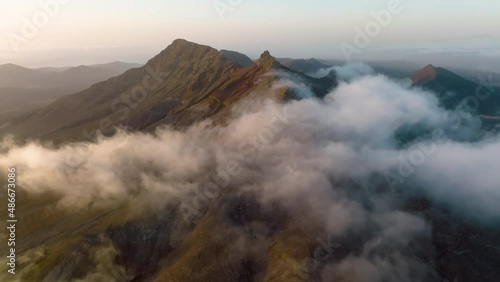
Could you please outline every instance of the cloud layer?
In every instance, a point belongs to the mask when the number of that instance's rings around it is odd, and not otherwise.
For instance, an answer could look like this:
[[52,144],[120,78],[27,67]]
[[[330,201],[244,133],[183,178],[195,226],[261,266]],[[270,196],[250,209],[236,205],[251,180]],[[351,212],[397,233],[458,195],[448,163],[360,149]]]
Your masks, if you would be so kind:
[[[162,127],[153,134],[130,134],[122,132],[111,138],[102,138],[95,143],[73,144],[58,148],[48,148],[36,143],[19,146],[6,139],[1,145],[0,168],[16,167],[19,175],[19,184],[30,193],[50,191],[63,195],[60,205],[75,207],[98,203],[105,205],[109,202],[142,200],[150,208],[159,208],[174,199],[200,211],[199,203],[193,203],[193,193],[216,194],[229,187],[234,191],[254,193],[262,204],[278,201],[292,214],[302,212],[315,219],[330,234],[340,238],[352,232],[363,234],[363,243],[358,252],[350,254],[343,260],[327,266],[322,273],[326,282],[333,278],[349,281],[425,281],[435,279],[435,271],[416,259],[408,244],[417,238],[430,239],[430,228],[423,218],[400,210],[403,200],[394,190],[419,194],[465,218],[494,222],[500,218],[500,158],[500,138],[495,134],[484,140],[471,142],[456,132],[469,132],[474,123],[465,128],[454,128],[448,113],[441,108],[434,94],[386,78],[349,70],[345,75],[336,70],[346,80],[322,100],[311,98],[282,104],[267,100],[248,100],[235,107],[235,118],[226,126],[212,126],[208,121],[181,132]],[[374,176],[384,180],[375,184],[385,192],[373,192]],[[297,84],[284,78],[276,87]]]

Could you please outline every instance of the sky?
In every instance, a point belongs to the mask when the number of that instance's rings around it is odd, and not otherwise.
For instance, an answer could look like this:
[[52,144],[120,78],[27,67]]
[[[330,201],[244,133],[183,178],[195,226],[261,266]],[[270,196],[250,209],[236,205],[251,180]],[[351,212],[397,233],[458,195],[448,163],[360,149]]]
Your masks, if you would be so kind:
[[[13,63],[29,67],[64,66],[121,61],[143,63],[164,49],[177,37],[218,48],[236,50],[256,59],[265,49],[277,57],[367,60],[410,60],[424,65],[430,63],[473,65],[479,69],[492,69],[500,65],[500,0],[418,0],[359,0],[351,1],[329,0],[303,1],[294,0],[282,1],[246,0],[121,0],[26,0],[20,1],[0,0],[0,64]],[[354,43],[357,31],[361,31],[367,39],[362,45]],[[379,26],[370,36],[364,31],[374,24]]]

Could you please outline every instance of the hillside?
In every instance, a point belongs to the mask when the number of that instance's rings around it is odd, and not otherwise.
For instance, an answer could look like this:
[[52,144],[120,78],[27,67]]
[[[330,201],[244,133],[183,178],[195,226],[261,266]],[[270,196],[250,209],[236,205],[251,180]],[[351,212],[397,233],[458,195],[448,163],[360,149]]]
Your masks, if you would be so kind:
[[303,73],[312,73],[316,72],[321,69],[331,67],[331,65],[329,65],[322,63],[316,59],[312,58],[308,59],[280,59],[283,65],[293,70]]
[[128,69],[141,66],[141,65],[118,62],[96,65],[61,68],[53,68],[31,69],[11,64],[3,65],[0,66],[0,114],[8,112],[21,112],[35,109],[49,104],[61,96],[77,92],[87,88],[93,84],[117,75],[121,74]]
[[225,50],[220,50],[220,52],[223,56],[232,61],[238,63],[238,65],[242,67],[246,67],[251,65],[255,62],[252,60],[247,56],[241,53],[235,51]]
[[90,86],[90,84],[95,83],[108,78],[114,75],[118,75],[131,68],[140,67],[140,65],[120,62],[112,62],[114,63],[85,66],[83,65],[74,67],[60,68],[51,68],[31,69],[11,64],[0,65],[0,87],[15,87],[19,88],[26,87],[47,87],[66,86],[71,84],[84,85]]
[[[242,253],[237,257],[228,258],[221,244],[229,246],[242,238],[230,230],[254,220],[264,221],[255,225],[255,236],[247,244],[268,244],[273,257],[285,255],[294,261],[306,256],[315,243],[311,236],[297,229],[301,219],[289,220],[280,206],[268,211],[259,209],[259,204],[253,196],[238,195],[227,191],[206,211],[208,215],[194,226],[186,225],[186,218],[179,208],[180,203],[175,201],[154,213],[143,214],[141,204],[131,202],[109,207],[90,206],[82,211],[53,206],[61,199],[57,193],[25,194],[21,189],[18,218],[25,222],[18,230],[20,240],[19,255],[31,256],[36,249],[50,258],[42,262],[36,259],[20,266],[28,271],[20,273],[22,279],[34,281],[48,281],[84,279],[87,272],[93,271],[94,260],[106,260],[106,248],[110,247],[120,253],[103,274],[107,279],[139,281],[149,279],[160,281],[250,281],[254,275],[266,268],[267,252]],[[107,120],[111,125],[126,126],[135,131],[150,131],[161,125],[169,125],[180,129],[207,118],[222,123],[231,116],[231,106],[246,97],[265,98],[276,100],[294,99],[300,97],[289,84],[272,88],[282,77],[291,76],[312,88],[316,95],[321,96],[337,84],[334,76],[315,79],[289,69],[280,64],[266,51],[250,66],[242,67],[213,48],[178,39],[142,67],[130,70],[121,75],[97,84],[86,90],[60,98],[49,106],[14,119],[3,131],[23,137],[48,139],[63,143],[95,137],[85,133],[96,129],[108,134],[101,126],[102,120]],[[208,259],[215,262],[204,271],[194,271]],[[148,90],[144,96],[127,96],[141,87]],[[278,281],[275,274],[269,273],[266,280]],[[207,235],[217,241],[214,245],[204,239]],[[289,274],[278,274],[283,281],[288,281]],[[291,248],[285,244],[288,240],[298,245]],[[115,265],[126,265],[127,271]],[[222,273],[218,271],[221,267],[228,269]],[[93,258],[99,252],[99,258]]]
[[410,77],[414,84],[433,91],[437,94],[443,106],[447,109],[454,109],[465,102],[469,103],[470,107],[464,107],[475,113],[486,116],[500,116],[500,88],[487,84],[482,84],[468,80],[444,68],[429,65],[417,72]]
[[[500,280],[498,218],[483,219],[493,225],[477,221],[476,215],[458,213],[442,202],[453,196],[434,179],[429,190],[445,195],[436,200],[425,192],[428,187],[416,187],[418,171],[394,187],[385,174],[388,160],[398,168],[402,166],[393,160],[406,153],[393,139],[397,131],[386,133],[387,113],[407,119],[407,125],[435,114],[439,108],[405,86],[381,76],[370,76],[352,84],[340,83],[341,93],[329,101],[317,100],[339,85],[334,74],[316,79],[282,65],[266,50],[255,63],[243,67],[239,56],[233,57],[211,47],[178,39],[144,65],[96,84],[85,90],[63,97],[43,108],[10,119],[8,124],[0,128],[2,134],[14,133],[22,142],[29,137],[38,140],[27,145],[6,141],[1,144],[0,167],[17,166],[20,178],[16,201],[18,274],[19,281],[128,281],[209,282],[368,281],[375,276],[380,281],[453,281],[496,281]],[[460,80],[457,76],[431,66],[414,76],[415,83],[425,87],[437,87],[432,83]],[[116,126],[124,127],[134,134],[115,133]],[[192,126],[207,119],[214,123],[209,126]],[[385,144],[378,135],[379,131],[391,137]],[[436,161],[431,154],[420,170]],[[110,137],[94,140],[99,132]],[[74,72],[86,72],[87,67],[79,67]],[[0,216],[7,218],[7,209],[2,209]],[[40,141],[55,141],[42,147]],[[243,115],[241,105],[250,107]],[[7,252],[7,245],[2,245],[0,251]],[[444,157],[445,166],[453,165]],[[443,89],[455,86],[443,83]],[[0,174],[0,181],[5,182],[4,174]]]
[[[94,137],[98,130],[106,135],[112,134],[114,127],[121,126],[136,130],[152,130],[157,126],[166,124],[176,127],[183,127],[216,115],[221,116],[229,114],[229,106],[243,98],[264,89],[269,89],[273,81],[278,80],[280,75],[288,74],[297,76],[315,89],[317,95],[323,95],[336,84],[335,80],[329,78],[315,79],[290,70],[278,63],[268,52],[264,52],[259,60],[248,67],[244,67],[222,55],[218,50],[179,39],[174,41],[169,47],[153,58],[143,67],[130,70],[121,75],[96,84],[84,91],[63,97],[45,108],[16,118],[3,132],[15,133],[19,138],[34,137],[58,141],[69,140],[85,140]],[[288,95],[294,95],[284,88],[281,99]]]

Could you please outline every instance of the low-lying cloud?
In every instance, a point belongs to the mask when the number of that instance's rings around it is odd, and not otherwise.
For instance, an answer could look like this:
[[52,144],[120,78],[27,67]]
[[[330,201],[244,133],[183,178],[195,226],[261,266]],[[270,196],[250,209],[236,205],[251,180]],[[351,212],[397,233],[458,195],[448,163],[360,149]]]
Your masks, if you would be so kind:
[[[101,138],[97,142],[52,148],[44,147],[37,143],[17,146],[11,141],[4,141],[0,146],[4,152],[0,157],[0,168],[16,167],[19,175],[19,184],[30,193],[51,191],[62,195],[61,205],[74,207],[96,202],[104,205],[109,201],[143,200],[150,207],[160,207],[174,199],[190,203],[193,192],[206,190],[205,184],[215,179],[220,191],[227,186],[237,191],[254,193],[263,204],[278,201],[292,213],[303,212],[314,218],[332,235],[340,236],[359,231],[366,239],[359,252],[326,267],[323,274],[326,280],[336,278],[344,281],[421,281],[435,277],[434,270],[414,259],[407,245],[414,238],[430,238],[430,228],[423,218],[400,210],[402,198],[391,192],[392,179],[396,178],[397,189],[420,193],[436,204],[466,218],[480,219],[487,223],[500,218],[500,158],[500,138],[495,135],[486,140],[472,141],[454,138],[460,129],[453,128],[449,119],[450,113],[441,108],[434,94],[389,79],[383,76],[362,75],[373,72],[364,68],[337,69],[337,74],[346,80],[322,100],[312,98],[280,104],[269,100],[247,100],[235,108],[235,117],[227,126],[212,126],[208,121],[183,131],[162,128],[151,134],[121,132],[110,138]],[[388,192],[375,193],[369,187],[374,174],[388,181],[380,183]],[[416,161],[415,150],[423,146],[430,149]],[[415,133],[422,134],[402,142],[402,132],[408,137]],[[432,141],[432,132],[439,132],[439,140]],[[291,81],[284,85],[297,85]]]
[[335,66],[328,68],[324,68],[319,70],[312,75],[315,77],[322,77],[327,76],[331,72],[335,72],[336,76],[341,80],[345,81],[349,81],[363,76],[370,75],[375,73],[374,69],[368,65],[363,63],[350,63],[342,66]]

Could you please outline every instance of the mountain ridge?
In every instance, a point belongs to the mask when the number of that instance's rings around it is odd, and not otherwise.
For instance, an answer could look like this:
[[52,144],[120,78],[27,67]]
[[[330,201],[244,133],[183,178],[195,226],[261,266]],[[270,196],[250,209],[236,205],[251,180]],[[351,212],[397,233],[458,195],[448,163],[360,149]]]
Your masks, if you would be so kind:
[[310,58],[308,59],[292,59],[288,60],[286,59],[282,59],[282,64],[287,67],[296,71],[298,71],[306,74],[309,73],[313,73],[319,70],[325,68],[329,68],[333,66],[331,65],[325,64],[314,58]]
[[[247,67],[243,67],[236,62],[225,57],[217,50],[211,47],[190,42],[184,39],[176,39],[168,47],[152,58],[142,67],[129,70],[121,75],[93,85],[84,91],[65,96],[44,108],[13,120],[11,125],[5,131],[12,131],[22,138],[32,137],[63,141],[69,135],[71,140],[80,140],[85,136],[94,136],[99,131],[106,135],[112,134],[114,127],[125,127],[134,130],[152,130],[158,126],[167,124],[176,127],[184,127],[219,114],[216,119],[221,120],[230,113],[230,105],[258,90],[269,89],[274,81],[279,80],[279,75],[271,72],[289,72],[299,76],[308,83],[314,84],[318,93],[324,93],[336,83],[333,79],[319,80],[294,72],[283,66],[267,51],[263,52],[259,60]],[[289,91],[282,88],[279,99],[283,99]]]
[[455,110],[457,107],[471,109],[465,103],[472,99],[478,103],[470,112],[485,116],[500,116],[500,88],[482,83],[478,83],[467,79],[447,69],[429,64],[419,71],[410,76],[410,78],[414,85],[433,91],[437,96],[440,101],[442,106],[449,110]]
[[[186,146],[203,147],[210,138],[204,139],[204,132],[190,136],[168,149],[167,140],[177,136],[160,139],[154,134],[151,142],[158,142],[160,148],[175,152],[171,158],[166,154],[154,151],[141,163],[142,148],[150,149],[149,134],[134,134],[127,138],[137,138],[137,144],[114,151],[107,157],[120,160],[107,167],[110,175],[118,175],[130,194],[122,205],[113,202],[106,208],[92,202],[81,211],[59,205],[60,195],[26,193],[20,188],[19,231],[19,255],[35,257],[33,264],[21,266],[26,270],[21,277],[28,281],[70,281],[76,279],[91,281],[89,275],[99,271],[111,281],[290,281],[298,277],[303,281],[320,281],[319,273],[326,264],[341,262],[368,249],[383,262],[412,255],[410,261],[437,271],[443,279],[462,273],[466,279],[498,277],[495,249],[499,237],[492,233],[468,226],[419,195],[404,200],[393,221],[387,221],[388,229],[376,223],[386,217],[387,207],[382,207],[375,218],[368,220],[350,233],[337,233],[336,220],[316,221],[313,209],[334,216],[337,212],[348,217],[368,217],[366,213],[380,208],[370,201],[371,194],[366,187],[348,179],[336,179],[334,173],[317,174],[316,164],[309,168],[320,182],[303,182],[300,166],[288,173],[286,159],[278,159],[284,167],[276,166],[275,157],[291,154],[297,162],[302,155],[306,161],[315,163],[319,154],[328,153],[325,149],[312,154],[302,145],[323,135],[326,126],[304,136],[300,128],[278,143],[279,148],[298,135],[296,151],[263,154],[259,159],[265,166],[258,165],[256,158],[240,162],[248,172],[248,177],[220,189],[219,195],[205,205],[198,202],[198,190],[185,196],[201,216],[197,222],[186,221],[186,203],[174,199],[165,206],[157,203],[170,198],[168,193],[153,194],[155,208],[141,206],[142,189],[148,188],[165,174],[165,179],[176,178],[195,163],[183,151]],[[317,80],[283,65],[266,50],[257,61],[245,67],[211,47],[178,38],[145,65],[93,85],[87,89],[63,97],[46,107],[18,117],[6,131],[18,131],[27,138],[59,142],[65,145],[73,141],[87,141],[99,134],[112,135],[114,127],[130,127],[131,131],[150,132],[163,125],[176,129],[183,129],[206,119],[221,124],[230,117],[232,106],[246,98],[267,98],[282,101],[296,98],[293,87],[274,84],[284,76],[312,87],[315,96],[320,98],[337,83],[335,73]],[[312,195],[312,187],[305,187],[304,194],[290,195],[292,201],[260,201],[259,195],[238,188],[260,186],[259,175],[272,176],[263,172],[280,168],[275,186],[287,193],[289,186],[328,183],[317,197],[333,198],[356,194],[352,215],[348,198],[331,206]],[[180,191],[198,181],[202,187],[213,176],[208,173],[227,161],[217,162],[218,150],[203,155],[207,167],[174,184]],[[61,163],[49,167],[50,177],[74,176],[76,170],[95,172],[81,175],[91,178],[108,163],[89,158],[84,165],[67,168]],[[409,241],[405,238],[409,225],[421,225],[420,218],[429,222],[433,233]],[[382,181],[369,177],[370,189],[381,192],[392,190],[385,177]],[[100,192],[89,192],[86,185],[75,188],[71,182],[58,181],[74,189],[102,198]],[[400,240],[407,253],[392,256],[395,247],[389,243]],[[459,78],[433,66],[437,79],[448,78],[455,80]],[[328,150],[337,150],[338,139],[336,133],[329,136]],[[188,164],[170,175],[174,162],[183,162],[185,156]],[[351,273],[341,273],[339,281],[353,281],[357,278]],[[417,215],[419,219],[400,226],[406,219],[405,212]],[[334,236],[324,235],[325,222],[332,225]],[[223,131],[220,151],[226,151],[225,138],[230,135]],[[402,229],[403,238],[392,237]],[[326,258],[319,263],[314,259],[319,255]],[[429,87],[433,81],[429,80],[421,87]],[[123,169],[115,169],[120,163],[126,163]],[[73,157],[66,150],[62,157]],[[108,186],[107,175],[100,175]],[[151,166],[157,154],[160,160]],[[318,253],[319,244],[326,249]],[[127,157],[127,151],[138,152]],[[310,262],[317,265],[310,271]],[[84,147],[95,144],[78,143]],[[325,167],[334,164],[326,160]]]
[[427,82],[431,81],[435,79],[437,74],[437,69],[431,64],[429,64],[419,71],[410,77],[414,84],[423,84]]
[[18,114],[48,105],[60,97],[83,90],[102,80],[121,74],[128,69],[139,66],[138,64],[120,63],[113,63],[97,65],[84,65],[75,67],[63,68],[52,68],[32,69],[12,64],[0,65],[0,115],[7,112]]
[[222,55],[231,60],[238,63],[241,67],[246,67],[251,65],[255,62],[246,55],[235,51],[222,49],[220,52]]

